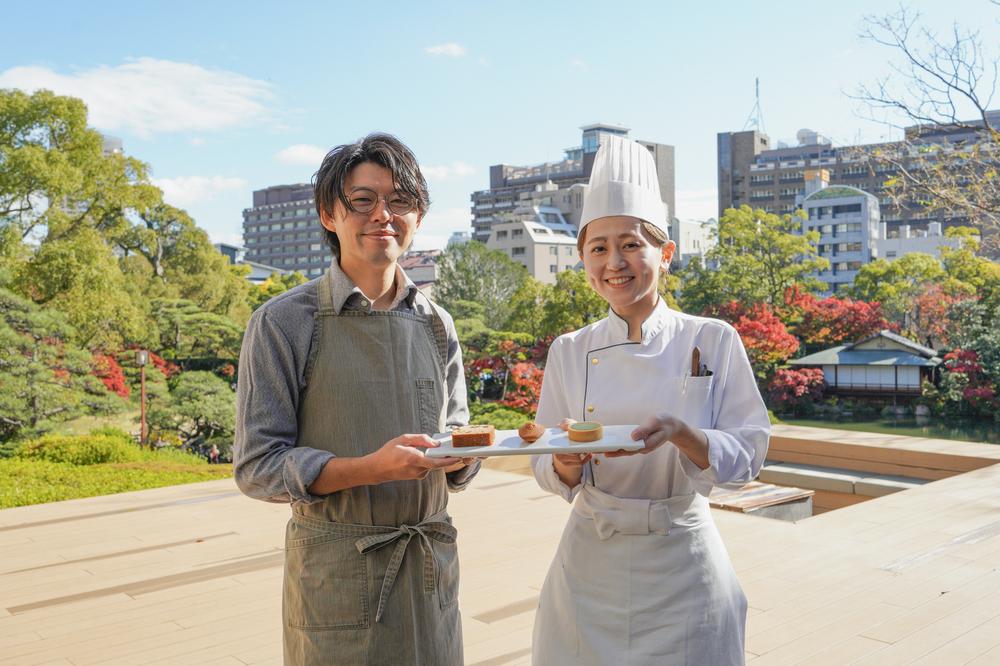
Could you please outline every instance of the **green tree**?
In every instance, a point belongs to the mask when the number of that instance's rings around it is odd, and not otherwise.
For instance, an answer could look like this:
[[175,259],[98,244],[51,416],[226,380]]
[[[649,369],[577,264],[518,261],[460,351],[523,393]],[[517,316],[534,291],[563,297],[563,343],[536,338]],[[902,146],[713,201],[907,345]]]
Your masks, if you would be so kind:
[[248,301],[251,308],[254,312],[264,303],[298,285],[305,283],[307,280],[300,272],[296,271],[283,276],[273,273],[269,278],[259,285],[249,286]]
[[550,291],[549,298],[544,307],[544,315],[541,328],[543,335],[557,335],[572,330],[576,330],[605,317],[608,312],[608,304],[589,284],[585,271],[581,269],[560,272],[556,277],[556,284]]
[[19,273],[11,286],[18,292],[30,298],[45,309],[54,309],[65,313],[72,330],[70,341],[80,347],[116,349],[124,343],[145,341],[146,337],[146,302],[122,272],[117,261],[96,230],[85,228],[63,239],[43,242],[38,248],[19,268]]
[[453,244],[438,257],[438,276],[434,288],[435,300],[446,309],[458,301],[473,301],[485,306],[485,325],[498,330],[508,321],[511,310],[511,300],[529,274],[522,264],[511,260],[503,251],[487,249],[485,245],[475,241]]
[[545,313],[545,307],[551,297],[553,288],[540,281],[528,276],[511,298],[511,314],[504,327],[507,330],[522,333],[528,333],[536,339],[543,337],[545,334],[542,323]]
[[86,414],[94,415],[116,413],[124,407],[123,401],[108,390],[100,380],[92,375],[92,357],[90,353],[75,346],[71,342],[75,333],[61,312],[42,309],[30,301],[5,290],[0,290],[0,440],[5,441],[22,437],[40,435],[55,428],[59,423]]
[[820,283],[811,273],[829,268],[829,261],[817,255],[815,245],[821,235],[814,231],[800,233],[802,214],[778,216],[745,206],[727,209],[711,233],[715,244],[706,255],[708,262],[718,265],[717,270],[709,270],[699,261],[692,261],[684,276],[680,305],[687,312],[700,313],[715,305],[734,301],[748,305],[755,303],[781,304],[786,290],[797,286],[803,291],[815,291],[821,288]]
[[151,316],[155,320],[159,339],[159,349],[165,357],[176,359],[210,356],[217,358],[236,359],[238,355],[244,328],[228,317],[205,311],[193,302],[183,299],[154,299],[151,303]]
[[861,267],[850,286],[841,288],[840,293],[856,300],[871,302],[881,302],[888,321],[906,325],[907,314],[917,296],[921,294],[926,285],[940,284],[946,278],[946,274],[939,260],[932,255],[921,253],[909,253],[892,262],[880,258]]
[[146,207],[158,197],[158,191],[147,181],[147,165],[135,159],[116,154],[105,157],[102,151],[103,139],[99,133],[87,127],[87,110],[82,100],[59,96],[43,89],[30,95],[18,90],[0,90],[0,220],[24,238],[31,236],[44,240],[63,240],[86,226],[106,233],[127,224],[126,213]]
[[941,247],[941,264],[950,279],[968,287],[960,290],[977,296],[986,309],[987,321],[992,321],[1000,304],[1000,265],[979,255],[980,246],[978,233],[968,227],[951,227],[944,232],[947,237],[962,239],[962,246],[958,249],[947,246]]
[[150,425],[159,430],[178,431],[187,445],[216,438],[232,438],[235,426],[236,396],[228,382],[208,371],[191,371],[179,374],[171,391],[168,405],[158,404],[148,414]]

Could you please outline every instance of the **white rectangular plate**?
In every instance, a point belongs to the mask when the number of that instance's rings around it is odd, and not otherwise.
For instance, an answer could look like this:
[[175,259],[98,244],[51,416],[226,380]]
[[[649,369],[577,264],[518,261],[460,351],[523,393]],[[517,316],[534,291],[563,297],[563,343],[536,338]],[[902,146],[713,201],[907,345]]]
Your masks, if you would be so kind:
[[526,455],[552,453],[596,453],[623,450],[634,451],[643,448],[644,440],[632,441],[631,434],[636,426],[605,426],[603,428],[604,438],[593,442],[573,442],[569,440],[567,434],[559,428],[548,428],[539,440],[529,443],[521,439],[516,430],[496,430],[494,445],[477,447],[453,447],[450,433],[441,433],[433,435],[433,439],[441,441],[440,447],[426,449],[426,456],[430,458],[455,457],[485,457],[511,455]]

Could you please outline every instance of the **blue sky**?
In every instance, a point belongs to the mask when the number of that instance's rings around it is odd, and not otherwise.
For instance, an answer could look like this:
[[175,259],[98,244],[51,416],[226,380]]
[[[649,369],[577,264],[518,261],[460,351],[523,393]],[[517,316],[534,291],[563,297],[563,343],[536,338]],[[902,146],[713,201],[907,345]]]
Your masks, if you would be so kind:
[[[414,150],[429,179],[433,203],[414,244],[419,249],[441,247],[453,231],[470,231],[469,194],[489,187],[489,165],[503,163],[523,165],[561,159],[563,149],[580,144],[579,126],[601,121],[632,127],[632,137],[676,146],[677,215],[698,220],[713,217],[716,209],[716,132],[742,130],[754,106],[754,80],[759,77],[764,127],[772,138],[792,140],[801,127],[819,131],[840,144],[889,138],[888,128],[860,117],[858,104],[845,95],[889,72],[890,51],[858,38],[864,16],[896,12],[899,2],[843,0],[839,2],[533,2],[260,2],[78,3],[37,1],[8,4],[3,13],[8,26],[0,54],[0,88],[47,89],[84,98],[90,108],[93,127],[123,138],[126,152],[148,163],[168,202],[188,210],[216,241],[239,242],[243,209],[252,205],[252,190],[279,184],[308,182],[324,151],[376,130],[396,134]],[[932,29],[948,32],[954,23],[978,29],[995,57],[1000,9],[986,0],[921,1],[909,3]]]

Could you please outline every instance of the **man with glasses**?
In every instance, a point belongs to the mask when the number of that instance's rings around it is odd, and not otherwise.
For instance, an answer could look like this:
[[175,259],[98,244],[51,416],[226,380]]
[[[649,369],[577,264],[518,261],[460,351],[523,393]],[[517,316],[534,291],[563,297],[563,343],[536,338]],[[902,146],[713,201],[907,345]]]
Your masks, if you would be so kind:
[[293,515],[287,527],[283,609],[284,652],[286,665],[371,664],[462,664],[463,658],[458,593],[457,535],[446,510],[448,492],[464,489],[478,470],[478,461],[454,458],[429,459],[423,449],[438,445],[428,435],[467,423],[466,387],[458,340],[451,317],[421,294],[396,263],[412,240],[429,205],[428,187],[410,150],[391,135],[375,134],[330,151],[314,178],[315,199],[334,259],[327,274],[270,300],[255,312],[245,333],[240,362],[234,468],[237,484],[246,495],[266,501],[291,503]]

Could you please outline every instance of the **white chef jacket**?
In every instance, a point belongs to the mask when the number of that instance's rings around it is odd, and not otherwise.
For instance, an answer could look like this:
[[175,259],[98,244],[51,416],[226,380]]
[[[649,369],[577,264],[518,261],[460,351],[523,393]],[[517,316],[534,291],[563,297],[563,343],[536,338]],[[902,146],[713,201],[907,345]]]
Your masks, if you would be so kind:
[[[536,421],[551,428],[565,418],[596,421],[606,425],[638,425],[657,412],[667,411],[707,433],[710,466],[703,471],[669,442],[649,454],[617,458],[596,457],[585,469],[581,483],[570,489],[557,478],[550,455],[532,456],[532,470],[542,488],[576,504],[543,587],[535,622],[533,664],[742,664],[746,602],[710,514],[706,498],[715,485],[737,488],[754,479],[763,464],[771,425],[739,334],[727,323],[670,310],[661,299],[642,327],[642,343],[628,341],[628,323],[610,309],[608,318],[556,339],[549,352]],[[711,376],[691,376],[692,350],[697,346]],[[621,505],[623,511],[599,511]],[[636,507],[643,508],[637,524]]]

